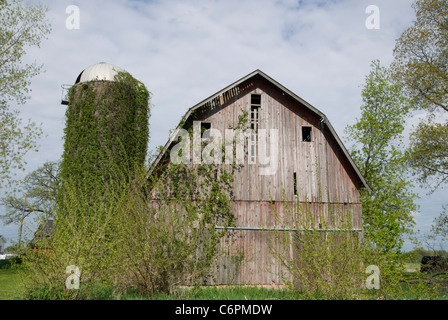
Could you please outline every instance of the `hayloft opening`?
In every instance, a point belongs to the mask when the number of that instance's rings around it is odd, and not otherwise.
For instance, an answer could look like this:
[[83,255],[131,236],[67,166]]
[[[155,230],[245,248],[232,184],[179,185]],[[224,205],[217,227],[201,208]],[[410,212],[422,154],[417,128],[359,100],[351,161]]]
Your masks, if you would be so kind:
[[312,128],[308,126],[303,126],[302,129],[302,141],[305,142],[311,142],[312,140],[311,136]]
[[261,94],[252,94],[251,97],[251,105],[256,105],[261,106]]

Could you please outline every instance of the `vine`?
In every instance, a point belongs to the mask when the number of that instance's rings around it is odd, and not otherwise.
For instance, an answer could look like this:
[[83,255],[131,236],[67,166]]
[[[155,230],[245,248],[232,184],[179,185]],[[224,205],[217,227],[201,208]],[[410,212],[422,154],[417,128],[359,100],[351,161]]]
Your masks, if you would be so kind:
[[95,185],[99,182],[104,183],[112,179],[115,174],[111,169],[112,162],[115,170],[120,170],[127,175],[131,175],[134,170],[144,166],[149,136],[149,128],[148,124],[150,113],[149,104],[150,94],[143,84],[126,72],[119,72],[115,77],[115,81],[93,81],[76,85],[69,90],[69,107],[66,112],[66,127],[64,131],[64,152],[62,157],[61,170],[62,181],[66,176],[76,180],[87,190],[91,188],[89,184]]

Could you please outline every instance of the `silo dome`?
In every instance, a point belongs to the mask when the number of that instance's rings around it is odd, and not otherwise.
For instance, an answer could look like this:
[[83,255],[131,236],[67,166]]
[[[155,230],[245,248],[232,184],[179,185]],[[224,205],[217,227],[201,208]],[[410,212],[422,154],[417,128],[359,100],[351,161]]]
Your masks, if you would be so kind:
[[126,71],[121,68],[111,64],[103,62],[101,62],[90,66],[83,70],[78,76],[75,82],[75,84],[82,82],[85,82],[95,80],[102,80],[113,81],[115,75],[119,72]]

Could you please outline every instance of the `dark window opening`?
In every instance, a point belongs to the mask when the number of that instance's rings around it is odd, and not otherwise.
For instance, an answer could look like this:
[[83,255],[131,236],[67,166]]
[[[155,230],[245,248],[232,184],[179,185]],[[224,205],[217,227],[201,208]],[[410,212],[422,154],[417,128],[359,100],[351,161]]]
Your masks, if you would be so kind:
[[259,94],[252,94],[251,97],[250,121],[250,128],[252,129],[252,133],[250,139],[250,162],[248,163],[255,163],[256,159],[256,155],[257,145],[258,141],[257,136],[259,124],[259,112],[261,105],[261,95]]
[[293,180],[294,192],[294,196],[297,196],[297,175],[295,171],[293,174]]
[[211,123],[209,122],[201,122],[201,133],[203,133],[207,130],[211,129]]
[[261,106],[261,95],[259,94],[252,94],[251,97],[251,102],[250,121],[251,128],[256,134],[258,130],[259,116],[259,109]]
[[251,97],[251,105],[256,105],[260,106],[261,104],[261,95],[259,94],[252,94]]
[[311,133],[312,129],[313,128],[304,126],[303,128],[302,126],[302,141],[306,142],[310,142],[312,141],[311,137]]

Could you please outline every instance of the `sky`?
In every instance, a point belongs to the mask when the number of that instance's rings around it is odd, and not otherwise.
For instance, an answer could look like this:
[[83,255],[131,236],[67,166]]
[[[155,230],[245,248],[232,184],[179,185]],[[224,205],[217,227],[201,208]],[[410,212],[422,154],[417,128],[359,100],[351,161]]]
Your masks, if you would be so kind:
[[[28,166],[24,174],[32,172],[46,161],[60,160],[63,150],[63,134],[66,106],[61,105],[62,84],[73,84],[79,73],[92,64],[107,62],[123,68],[144,83],[151,93],[150,150],[167,142],[171,128],[175,128],[187,109],[258,68],[324,113],[340,137],[344,138],[344,128],[354,123],[360,115],[361,97],[361,86],[370,70],[370,62],[378,58],[385,67],[392,61],[395,41],[415,18],[411,0],[334,0],[330,1],[284,0],[181,0],[152,1],[98,0],[91,1],[79,0],[32,0],[28,3],[46,5],[53,29],[48,39],[43,42],[40,48],[30,48],[24,61],[41,63],[45,72],[32,79],[30,100],[20,108],[22,118],[31,120],[41,125],[44,135],[39,142],[39,152],[27,154]],[[415,213],[416,228],[423,233],[428,232],[433,220],[441,211],[446,191],[442,189],[429,196],[424,189],[416,188],[421,197],[418,201],[421,210]],[[4,226],[0,223],[0,233],[12,240],[17,236],[17,229],[14,225]],[[366,10],[370,5],[376,6],[379,14],[371,20],[373,12]]]

